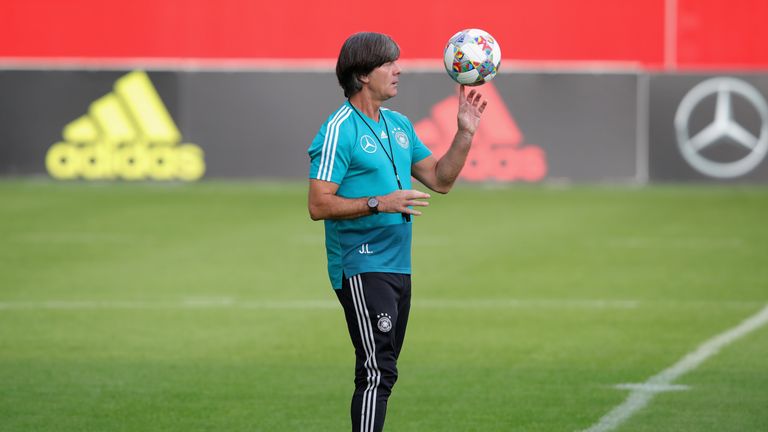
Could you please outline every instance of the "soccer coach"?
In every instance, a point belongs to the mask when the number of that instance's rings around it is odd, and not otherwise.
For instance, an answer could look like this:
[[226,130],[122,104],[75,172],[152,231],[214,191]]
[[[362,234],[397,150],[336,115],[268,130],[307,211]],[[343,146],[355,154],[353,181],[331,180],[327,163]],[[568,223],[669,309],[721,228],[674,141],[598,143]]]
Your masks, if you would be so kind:
[[329,278],[344,311],[348,329],[356,353],[355,386],[351,406],[352,430],[356,432],[382,431],[384,423],[387,401],[397,377],[396,363],[404,340],[411,299],[411,217],[421,215],[414,207],[428,206],[429,194],[410,189],[412,176],[433,191],[444,194],[450,191],[465,162],[474,134],[487,103],[474,89],[467,94],[463,85],[459,90],[458,129],[448,152],[438,161],[415,134],[412,124],[404,115],[381,107],[385,101],[397,95],[401,69],[396,62],[400,54],[399,47],[389,36],[376,33],[358,33],[349,37],[342,46],[336,66],[336,75],[347,99],[323,124],[308,150],[310,161],[308,207],[312,220],[324,220]]

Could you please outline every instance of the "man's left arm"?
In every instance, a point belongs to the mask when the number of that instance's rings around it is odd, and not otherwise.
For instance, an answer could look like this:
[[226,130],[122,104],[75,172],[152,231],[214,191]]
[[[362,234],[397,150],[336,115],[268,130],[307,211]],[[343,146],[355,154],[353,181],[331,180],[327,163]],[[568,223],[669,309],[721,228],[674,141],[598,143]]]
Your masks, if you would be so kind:
[[482,99],[482,95],[473,89],[465,96],[465,86],[461,85],[459,92],[459,108],[457,117],[458,129],[449,149],[439,160],[431,155],[414,164],[412,168],[412,175],[423,184],[433,191],[444,194],[449,192],[453,186],[464,165],[471,146],[472,140],[479,124],[481,116],[487,105],[487,101]]

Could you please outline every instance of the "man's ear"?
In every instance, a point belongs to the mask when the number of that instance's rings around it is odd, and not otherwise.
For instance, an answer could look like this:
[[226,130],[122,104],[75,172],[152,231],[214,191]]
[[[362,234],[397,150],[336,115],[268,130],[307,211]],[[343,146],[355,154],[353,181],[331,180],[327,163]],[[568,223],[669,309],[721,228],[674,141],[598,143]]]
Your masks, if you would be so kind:
[[369,83],[370,79],[368,75],[358,75],[358,79],[361,83],[365,83],[365,84]]

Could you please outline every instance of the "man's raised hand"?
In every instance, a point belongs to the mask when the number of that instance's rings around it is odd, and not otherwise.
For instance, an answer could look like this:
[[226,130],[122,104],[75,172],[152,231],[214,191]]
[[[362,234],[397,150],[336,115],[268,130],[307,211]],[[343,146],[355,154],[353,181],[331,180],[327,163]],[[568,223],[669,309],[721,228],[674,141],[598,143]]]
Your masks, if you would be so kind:
[[481,116],[487,105],[487,101],[483,99],[481,94],[474,88],[467,94],[465,94],[465,86],[461,84],[459,92],[458,126],[459,132],[466,132],[473,135],[476,131],[480,121]]

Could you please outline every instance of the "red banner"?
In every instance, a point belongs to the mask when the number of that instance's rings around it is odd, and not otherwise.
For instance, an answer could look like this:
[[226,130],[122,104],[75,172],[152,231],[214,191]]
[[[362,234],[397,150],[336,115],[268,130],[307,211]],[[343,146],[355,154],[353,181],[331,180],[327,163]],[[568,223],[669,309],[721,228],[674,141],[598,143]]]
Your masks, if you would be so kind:
[[764,25],[768,16],[768,3],[763,0],[658,0],[616,1],[594,0],[490,0],[478,3],[437,0],[374,2],[349,2],[344,0],[263,2],[250,0],[134,0],[130,2],[111,2],[100,0],[4,0],[0,5],[0,58],[48,58],[120,59],[155,58],[219,60],[310,59],[335,59],[342,42],[349,34],[359,31],[377,31],[391,34],[401,46],[403,59],[438,59],[448,38],[461,28],[478,27],[490,32],[501,42],[505,62],[629,62],[629,66],[697,68],[737,67],[742,68],[768,68],[768,26]]

